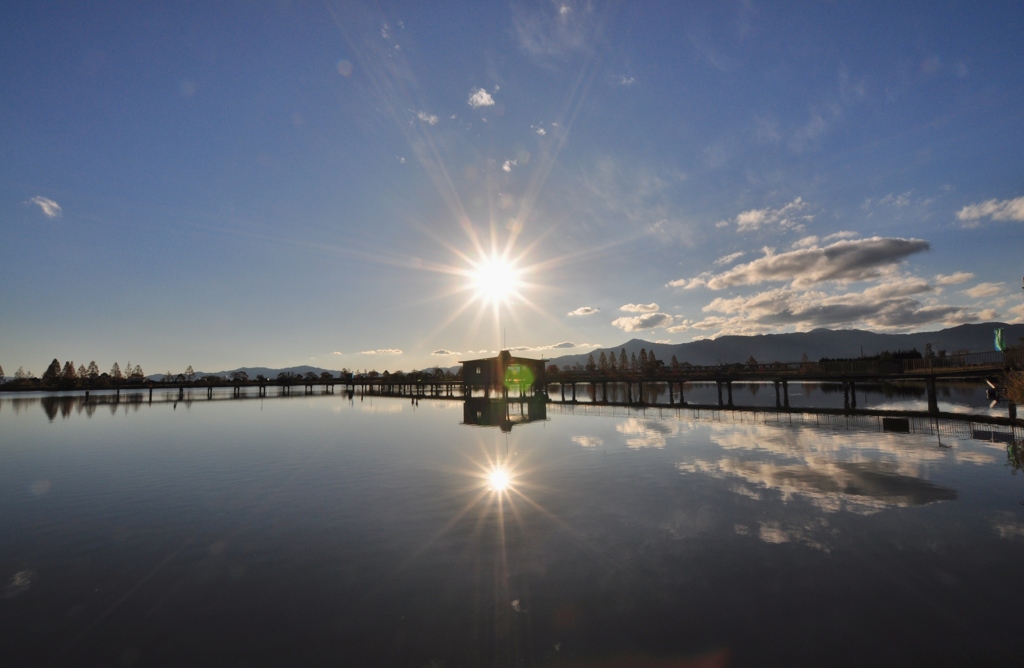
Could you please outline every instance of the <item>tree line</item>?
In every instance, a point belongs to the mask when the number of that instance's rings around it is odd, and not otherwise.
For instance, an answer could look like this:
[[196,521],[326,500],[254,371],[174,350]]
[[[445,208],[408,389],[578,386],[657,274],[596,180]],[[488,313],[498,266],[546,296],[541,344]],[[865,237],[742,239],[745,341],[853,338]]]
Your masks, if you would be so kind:
[[55,357],[40,378],[30,371],[26,371],[23,367],[19,367],[11,380],[7,381],[2,366],[0,366],[0,383],[12,384],[11,390],[20,387],[46,387],[69,388],[102,386],[133,382],[141,382],[145,377],[141,366],[128,363],[123,368],[116,361],[108,372],[101,372],[96,362],[92,361],[87,365],[81,364],[76,367],[74,362],[69,360],[63,364]]

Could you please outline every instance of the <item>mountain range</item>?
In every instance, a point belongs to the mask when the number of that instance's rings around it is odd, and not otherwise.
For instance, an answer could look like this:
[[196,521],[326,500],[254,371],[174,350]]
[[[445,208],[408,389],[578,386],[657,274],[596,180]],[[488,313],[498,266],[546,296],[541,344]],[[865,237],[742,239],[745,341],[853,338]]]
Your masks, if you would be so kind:
[[601,352],[618,354],[624,349],[627,355],[638,354],[643,347],[667,364],[674,354],[680,363],[686,362],[699,366],[745,362],[752,356],[759,362],[797,362],[805,353],[810,360],[824,358],[853,358],[878,354],[887,351],[916,349],[922,353],[929,342],[936,355],[943,350],[950,354],[958,352],[981,352],[994,350],[994,329],[1002,327],[1006,344],[1019,344],[1024,336],[1024,324],[986,323],[962,325],[937,331],[905,334],[886,334],[854,329],[848,330],[816,329],[808,332],[746,336],[729,336],[678,344],[666,344],[634,339],[618,346],[595,349],[591,352],[554,358],[549,362],[561,366],[586,363],[589,354],[598,359]]
[[[816,329],[808,332],[746,336],[727,336],[678,344],[655,343],[641,339],[632,339],[620,345],[551,359],[549,363],[560,366],[584,364],[592,353],[597,360],[601,352],[618,355],[624,349],[627,355],[639,354],[641,349],[654,352],[658,359],[668,363],[674,354],[680,363],[687,362],[698,366],[746,362],[751,356],[760,362],[799,362],[805,353],[811,361],[823,358],[853,358],[889,351],[916,349],[922,353],[929,342],[936,354],[943,350],[950,354],[958,352],[981,352],[994,350],[994,329],[1002,327],[1006,344],[1024,343],[1024,324],[985,323],[962,325],[937,331],[905,334],[885,334],[853,329],[849,330]],[[249,367],[217,372],[196,372],[196,378],[212,375],[228,377],[234,372],[243,371],[252,379],[261,374],[268,378],[276,378],[279,373],[290,372],[299,375],[312,371],[318,375],[325,371],[337,376],[341,371],[304,365],[280,369]],[[155,374],[147,377],[155,381],[161,381],[164,374]],[[444,367],[455,372],[460,366]]]

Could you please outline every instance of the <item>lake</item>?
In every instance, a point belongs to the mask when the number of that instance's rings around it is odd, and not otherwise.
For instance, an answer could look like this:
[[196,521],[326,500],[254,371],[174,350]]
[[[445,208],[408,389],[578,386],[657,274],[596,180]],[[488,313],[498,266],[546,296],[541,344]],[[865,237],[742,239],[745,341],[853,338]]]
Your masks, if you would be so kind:
[[[0,396],[0,666],[511,666],[1020,665],[1019,612],[1024,589],[1024,479],[1017,467],[1022,429],[960,420],[907,418],[905,430],[884,428],[881,417],[801,413],[801,396],[842,407],[842,391],[791,386],[792,413],[548,404],[535,422],[518,415],[511,430],[464,424],[486,414],[450,400],[325,395],[232,399],[230,389],[184,401],[134,396]],[[982,387],[959,384],[940,389],[940,410],[1005,416],[1005,404],[990,408]],[[858,397],[861,406],[923,411],[924,392],[877,387]],[[771,385],[736,389],[739,404],[774,404]],[[693,387],[694,402],[714,389]]]

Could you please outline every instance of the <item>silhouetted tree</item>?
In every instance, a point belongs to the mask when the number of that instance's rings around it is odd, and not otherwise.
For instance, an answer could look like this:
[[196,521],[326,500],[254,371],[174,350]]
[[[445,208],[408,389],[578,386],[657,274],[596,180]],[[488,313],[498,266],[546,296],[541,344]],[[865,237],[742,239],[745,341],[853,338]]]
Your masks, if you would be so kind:
[[653,350],[648,354],[647,366],[650,370],[655,371],[658,369],[660,363],[657,359]]
[[306,372],[304,376],[306,380],[316,380],[318,375],[314,372],[310,371],[311,372]]
[[586,369],[588,372],[592,372],[596,370],[597,366],[592,353],[588,357],[586,365]]
[[60,362],[55,357],[43,375],[42,380],[45,382],[54,382],[60,378],[61,370]]
[[675,355],[674,354],[671,358],[671,362],[670,362],[672,370],[678,370],[680,365]]
[[1,365],[0,367],[0,383],[3,383],[5,379],[3,369]]
[[320,374],[320,378],[323,380],[330,380],[334,378],[332,373],[328,371],[325,371]]
[[756,359],[751,355],[745,363],[749,366],[756,366],[758,363]]
[[639,368],[639,362],[635,353],[632,353],[630,357],[629,364],[629,370],[636,372]]
[[15,374],[14,378],[17,380],[25,380],[31,378],[33,375],[31,371],[24,371],[23,367],[19,366],[19,367]]
[[638,360],[639,370],[644,370],[645,372],[648,368],[648,356],[645,348],[641,348],[640,355]]
[[77,376],[81,379],[86,379],[88,375],[87,369],[84,364],[78,366],[77,372]]
[[268,379],[262,374],[258,374],[256,378],[257,382],[266,382]]
[[598,368],[603,372],[608,371],[609,369],[607,357],[605,352],[601,351],[599,356],[598,363]]
[[230,376],[233,381],[237,381],[241,382],[248,381],[248,375],[246,371],[237,371],[231,372]]
[[113,365],[109,374],[114,380],[119,380],[123,379],[123,375],[119,364],[115,362]]
[[95,361],[91,361],[88,367],[87,371],[87,375],[92,379],[96,379],[100,376],[100,372],[97,364]]
[[64,365],[61,376],[63,380],[72,381],[77,378],[77,373],[73,362],[69,360]]
[[616,357],[614,353],[610,353],[608,357],[608,371],[614,372],[617,370]]
[[195,373],[192,366],[190,364],[184,372],[185,380],[189,382],[193,381],[195,377]]
[[622,371],[628,371],[630,368],[629,363],[629,359],[624,348],[620,349],[619,362],[619,369]]
[[926,343],[924,353],[924,359],[932,359],[934,356],[931,343]]

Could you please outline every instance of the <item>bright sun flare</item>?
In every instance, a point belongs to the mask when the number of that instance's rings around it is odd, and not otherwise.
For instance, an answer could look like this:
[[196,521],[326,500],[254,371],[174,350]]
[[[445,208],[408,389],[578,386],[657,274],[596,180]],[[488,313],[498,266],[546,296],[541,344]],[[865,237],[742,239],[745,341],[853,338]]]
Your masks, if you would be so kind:
[[492,490],[499,492],[504,491],[510,487],[511,479],[507,471],[497,468],[490,471],[487,475],[487,481]]
[[520,271],[511,263],[504,259],[492,257],[484,260],[475,266],[471,274],[473,285],[478,297],[487,303],[493,303],[508,302],[511,297],[515,296],[520,285],[519,275]]

